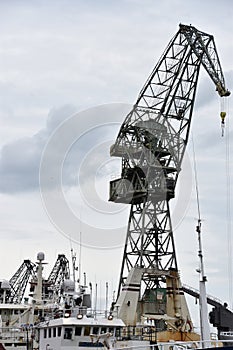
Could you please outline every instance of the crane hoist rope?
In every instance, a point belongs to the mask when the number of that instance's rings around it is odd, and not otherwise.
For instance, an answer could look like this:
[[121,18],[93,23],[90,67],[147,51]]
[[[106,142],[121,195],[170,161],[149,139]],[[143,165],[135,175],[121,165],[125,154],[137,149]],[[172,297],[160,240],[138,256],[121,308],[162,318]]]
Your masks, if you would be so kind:
[[[232,226],[231,222],[232,218],[231,213],[231,182],[230,159],[230,137],[229,139],[230,131],[230,126],[228,122],[227,124],[225,134],[226,134],[225,141],[225,160],[226,182],[226,224],[227,244],[227,248],[228,262],[227,266],[228,272],[228,281],[229,289],[228,287],[229,295],[229,300],[231,308],[233,307],[233,291],[232,282],[233,278],[232,261]],[[227,114],[229,109],[228,100],[226,103],[227,109],[226,107],[227,112]]]

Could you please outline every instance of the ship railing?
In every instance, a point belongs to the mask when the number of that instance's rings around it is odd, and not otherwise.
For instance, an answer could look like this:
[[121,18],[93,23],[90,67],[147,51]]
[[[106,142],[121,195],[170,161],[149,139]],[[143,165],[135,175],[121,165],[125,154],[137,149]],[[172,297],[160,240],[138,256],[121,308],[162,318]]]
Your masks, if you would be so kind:
[[134,345],[125,347],[125,345],[122,349],[122,346],[118,348],[117,347],[113,350],[145,350],[190,350],[207,349],[212,350],[210,349],[221,348],[227,346],[231,346],[231,348],[233,344],[233,340],[231,341],[217,340],[215,341],[209,340],[207,341],[196,341],[180,342],[176,341],[164,342],[160,342],[149,345],[150,344],[140,345]]
[[118,335],[117,340],[128,341],[136,341],[134,340],[141,341],[147,341],[151,343],[157,343],[157,333],[163,330],[163,329],[158,328],[156,329],[152,326],[136,325],[138,326],[127,326],[121,327],[118,331]]
[[109,311],[103,310],[93,310],[85,307],[81,307],[77,306],[78,307],[64,308],[55,308],[49,312],[46,313],[46,316],[42,317],[41,321],[45,320],[45,321],[52,318],[63,318],[63,317],[67,318],[71,316],[74,317],[82,316],[86,316],[92,318],[102,317],[103,318],[107,318],[111,315]]
[[33,329],[27,329],[12,327],[1,327],[0,330],[0,340],[9,340],[20,341],[24,342],[28,338],[29,334],[32,335],[33,333]]

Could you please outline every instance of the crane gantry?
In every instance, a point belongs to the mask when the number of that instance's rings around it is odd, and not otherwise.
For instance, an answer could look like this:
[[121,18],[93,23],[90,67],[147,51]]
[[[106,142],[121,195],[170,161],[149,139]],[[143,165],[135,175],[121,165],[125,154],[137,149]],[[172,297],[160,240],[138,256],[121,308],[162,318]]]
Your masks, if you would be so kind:
[[178,31],[169,43],[157,64],[142,89],[132,109],[125,118],[115,142],[110,151],[111,156],[121,157],[122,163],[121,178],[114,180],[110,182],[110,201],[127,204],[131,206],[120,276],[117,305],[119,314],[127,325],[134,325],[141,320],[142,315],[152,314],[167,315],[175,319],[173,323],[178,330],[189,330],[193,328],[187,306],[184,298],[178,270],[169,205],[170,200],[175,197],[175,189],[188,140],[190,129],[199,74],[201,65],[206,69],[220,97],[230,96],[230,92],[226,89],[224,77],[217,52],[213,36],[205,33],[190,25],[180,24]]

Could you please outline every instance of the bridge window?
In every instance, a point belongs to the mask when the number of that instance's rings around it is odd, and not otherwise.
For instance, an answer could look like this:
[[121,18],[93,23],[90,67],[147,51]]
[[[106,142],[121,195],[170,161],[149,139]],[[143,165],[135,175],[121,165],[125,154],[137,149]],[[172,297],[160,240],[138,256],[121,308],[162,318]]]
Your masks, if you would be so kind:
[[93,327],[92,333],[96,335],[100,334],[99,333],[99,327]]
[[75,329],[75,336],[81,336],[82,331],[82,327],[78,326],[76,326]]
[[62,327],[58,327],[58,337],[62,336],[61,335],[61,333]]
[[105,327],[101,327],[101,332],[102,334],[107,332],[107,328]]
[[116,337],[120,337],[121,335],[121,328],[120,327],[116,327]]
[[72,339],[72,336],[73,328],[67,327],[65,329],[64,335],[64,339]]
[[53,327],[53,337],[56,337],[56,327]]
[[44,338],[47,338],[47,329],[44,329]]
[[90,327],[89,326],[85,326],[84,331],[84,336],[89,336],[90,334]]

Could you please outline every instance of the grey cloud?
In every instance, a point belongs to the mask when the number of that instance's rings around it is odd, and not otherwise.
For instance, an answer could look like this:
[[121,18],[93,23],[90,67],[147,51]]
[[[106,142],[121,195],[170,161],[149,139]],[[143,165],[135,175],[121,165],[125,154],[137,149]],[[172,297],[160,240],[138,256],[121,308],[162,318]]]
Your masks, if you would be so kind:
[[[120,126],[131,106],[126,104],[107,104],[105,105],[97,106],[75,114],[59,126],[51,136],[44,152],[40,171],[41,175],[42,187],[48,189],[56,188],[62,182],[62,186],[75,186],[88,183],[90,180],[94,184],[96,177],[104,177],[104,171],[99,169],[106,164],[109,164],[110,158],[109,150],[110,146],[114,142]],[[111,166],[105,169],[115,172],[114,167],[111,162]],[[50,179],[54,181],[51,183]]]
[[2,147],[0,158],[0,192],[5,193],[11,193],[28,191],[37,190],[39,185],[39,170],[41,155],[49,136],[57,125],[63,121],[73,113],[75,109],[73,106],[64,106],[59,109],[52,110],[49,114],[48,123],[46,128],[41,130],[36,134],[34,136],[21,138],[11,143],[7,144]]
[[38,174],[40,154],[41,154],[42,144],[38,142],[37,138],[24,138],[12,143],[4,146],[2,149],[0,161],[0,191],[4,193],[12,193],[20,191],[29,190],[35,189],[38,185],[38,179],[36,174]]
[[68,118],[70,117],[77,111],[75,107],[71,105],[65,105],[58,108],[54,108],[49,112],[46,125],[46,131],[50,132],[49,133],[53,131],[62,123]]
[[[114,142],[120,126],[119,121],[123,121],[124,118],[131,106],[124,104],[111,104],[97,107],[75,114],[75,107],[70,105],[66,105],[59,108],[55,108],[50,111],[48,117],[46,127],[31,137],[23,138],[9,144],[4,145],[1,151],[0,162],[0,192],[5,193],[11,193],[38,190],[39,186],[39,177],[41,157],[46,152],[48,152],[49,160],[47,164],[46,172],[49,180],[49,186],[52,188],[55,183],[50,175],[53,171],[52,169],[57,166],[58,159],[62,156],[62,162],[60,172],[62,172],[62,180],[63,186],[74,186],[94,178],[99,167],[102,163],[106,162],[106,158],[110,158],[109,153],[109,146]],[[59,135],[55,143],[51,143],[54,133]],[[71,127],[69,127],[70,119],[74,121]],[[97,176],[103,176],[101,174],[97,172]]]

